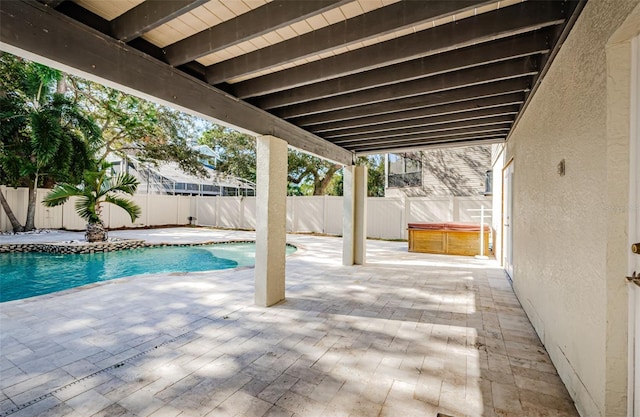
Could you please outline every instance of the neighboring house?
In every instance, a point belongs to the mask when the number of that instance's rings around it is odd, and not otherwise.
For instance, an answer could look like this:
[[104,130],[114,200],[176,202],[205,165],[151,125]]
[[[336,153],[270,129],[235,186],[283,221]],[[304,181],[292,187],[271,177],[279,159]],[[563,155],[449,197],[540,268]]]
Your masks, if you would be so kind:
[[129,154],[126,161],[116,157],[111,158],[115,172],[125,171],[135,176],[139,182],[138,193],[164,194],[173,195],[228,196],[255,196],[255,183],[230,175],[224,174],[217,171],[208,162],[204,161],[203,166],[206,173],[206,177],[199,177],[186,173],[174,162],[165,162],[155,165],[142,162]]
[[491,145],[434,149],[425,151],[396,154],[387,154],[386,173],[387,177],[385,195],[390,197],[402,195],[411,196],[476,196],[490,193],[489,180],[491,165]]

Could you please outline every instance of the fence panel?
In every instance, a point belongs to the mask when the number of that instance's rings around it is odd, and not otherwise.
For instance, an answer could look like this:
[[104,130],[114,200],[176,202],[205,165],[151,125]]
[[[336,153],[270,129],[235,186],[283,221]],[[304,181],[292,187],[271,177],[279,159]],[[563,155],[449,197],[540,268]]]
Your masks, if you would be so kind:
[[402,199],[396,198],[392,199],[386,198],[369,198],[367,202],[367,236],[372,238],[399,239],[403,239],[403,230],[406,226],[403,221],[404,213],[404,205]]
[[[195,216],[199,225],[229,228],[255,229],[256,217],[256,197],[210,197],[139,194],[131,198],[142,208],[142,215],[133,225],[123,209],[106,204],[103,210],[105,223],[109,228],[188,224],[190,216]],[[479,208],[484,205],[487,210],[485,222],[490,225],[490,210],[492,201],[490,197],[465,197],[369,198],[367,216],[368,237],[376,238],[397,239],[406,237],[407,222],[431,222],[462,221],[479,223]],[[287,231],[324,233],[334,235],[341,235],[343,222],[343,198],[334,196],[287,197]],[[36,227],[41,228],[64,228],[70,230],[84,230],[87,223],[74,212],[75,197],[61,207],[47,208],[40,204],[36,207]],[[24,188],[17,189],[2,187],[4,194],[19,220],[24,224],[28,200],[28,190]],[[0,231],[10,231],[11,226],[4,211],[0,209]],[[38,194],[40,201],[49,190],[41,189]]]
[[424,197],[414,197],[408,199],[409,208],[406,220],[406,223],[431,222],[445,222],[454,220],[453,210],[453,199],[445,197],[430,198]]
[[491,224],[491,213],[492,201],[487,197],[481,197],[460,197],[457,204],[459,221],[478,223],[480,222],[480,210],[483,205],[485,209],[485,215],[484,224]]
[[324,196],[310,196],[308,197],[289,197],[288,202],[294,206],[295,214],[295,232],[308,232],[323,233],[324,205]]
[[102,217],[106,227],[110,228],[135,227],[139,227],[146,224],[146,213],[147,209],[144,196],[138,195],[129,198],[141,208],[141,216],[136,221],[136,225],[132,222],[130,217],[124,209],[109,204],[102,204]]
[[[16,189],[8,187],[2,187],[2,190],[8,203],[17,219],[22,224],[24,224],[26,220],[26,214],[28,202],[28,189],[24,188],[20,188]],[[8,231],[12,229],[10,221],[3,210],[0,210],[0,216],[3,218],[1,223],[3,227],[2,231]]]
[[75,210],[76,197],[72,197],[69,201],[62,206],[62,228],[69,230],[85,230],[87,222],[78,215]]
[[[192,206],[195,206],[196,197],[186,196],[178,196],[178,211],[176,219],[176,224],[183,225],[189,225],[189,217],[193,215],[192,212]],[[164,196],[167,197],[172,197],[170,196]]]
[[[61,228],[61,219],[60,217],[62,208],[60,206],[51,208],[44,206],[41,202],[50,190],[48,189],[38,189],[36,198],[41,203],[36,205],[35,210],[35,224],[36,228]],[[15,210],[14,213],[19,220],[24,224],[26,220],[26,213],[28,205],[28,189],[24,188],[15,189],[11,188],[10,190],[14,192],[14,199],[13,204],[19,208],[20,215],[18,215]],[[10,207],[14,207],[10,201]]]
[[336,196],[326,196],[325,205],[326,209],[324,217],[324,233],[332,235],[342,235],[343,231],[343,198]]
[[294,227],[295,229],[295,207],[292,201],[292,197],[287,197],[286,212],[286,231],[289,232],[295,232]]
[[217,203],[218,197],[196,197],[196,212],[195,216],[197,220],[197,225],[212,226],[216,226],[217,210]]
[[36,211],[36,228],[53,229],[59,229],[63,226],[62,222],[63,218],[62,216],[63,208],[62,206],[50,207],[46,207],[42,204],[38,204]]
[[232,229],[241,227],[241,221],[240,217],[241,209],[241,199],[238,197],[220,197],[218,204],[217,226],[219,227]]
[[256,197],[243,197],[242,204],[243,202],[243,209],[242,228],[245,229],[254,230],[256,226]]

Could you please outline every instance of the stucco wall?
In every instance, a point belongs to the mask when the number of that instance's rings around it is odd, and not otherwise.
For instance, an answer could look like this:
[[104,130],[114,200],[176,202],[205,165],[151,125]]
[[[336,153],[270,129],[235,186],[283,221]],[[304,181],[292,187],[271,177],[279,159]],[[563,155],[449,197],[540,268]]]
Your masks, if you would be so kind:
[[[608,159],[607,118],[607,63],[606,46],[609,39],[637,4],[639,0],[590,0],[586,6],[536,94],[507,143],[506,159],[513,157],[515,166],[513,227],[514,287],[523,306],[551,356],[582,416],[608,416],[624,415],[624,388],[607,398],[608,385],[626,387],[626,369],[612,375],[606,352],[613,347],[607,343],[607,280],[608,219],[610,207],[611,186],[625,189],[625,180],[613,184],[608,177],[608,165],[627,162]],[[566,175],[560,176],[557,171],[558,164],[563,158],[566,163]],[[617,301],[626,306],[626,297]]]

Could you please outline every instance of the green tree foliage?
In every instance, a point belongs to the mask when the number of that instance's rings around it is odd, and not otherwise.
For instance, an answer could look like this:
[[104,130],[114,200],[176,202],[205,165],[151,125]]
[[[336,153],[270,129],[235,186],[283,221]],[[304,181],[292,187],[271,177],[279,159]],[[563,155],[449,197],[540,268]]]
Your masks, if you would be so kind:
[[21,225],[0,192],[0,203],[8,215],[14,231],[30,230],[34,229],[37,186],[51,186],[57,182],[79,183],[85,170],[95,170],[96,161],[104,161],[108,154],[116,154],[123,157],[131,153],[144,162],[175,161],[186,173],[203,176],[206,172],[201,163],[199,153],[188,146],[188,137],[195,137],[194,118],[185,114],[83,79],[63,74],[56,70],[18,58],[10,54],[0,53],[0,184],[29,187],[29,203],[25,227]]
[[25,61],[3,52],[0,56],[0,113],[0,183],[15,187],[26,186],[29,190],[28,206],[25,226],[21,225],[9,206],[3,194],[0,191],[0,203],[10,219],[14,231],[34,230],[35,226],[35,212],[37,200],[37,188],[43,184],[61,181],[79,181],[84,170],[94,165],[93,157],[100,138],[100,130],[91,118],[78,107],[77,102],[56,91],[56,87],[63,91],[61,73],[45,66]]
[[[210,146],[219,156],[216,162],[216,170],[254,182],[256,181],[256,143],[255,138],[220,126],[214,125],[200,136],[198,143]],[[290,149],[288,153],[288,195],[321,195],[325,194],[333,177],[341,166],[301,152]]]
[[[367,157],[358,157],[357,162],[358,165],[366,165],[368,169],[368,197],[384,197],[385,193],[385,178],[384,157],[381,155],[372,155]],[[327,189],[327,194],[331,195],[342,196],[343,194],[343,174],[341,169],[333,178]]]
[[334,175],[341,167],[341,165],[332,163],[322,159],[294,150],[289,150],[288,157],[288,180],[291,185],[298,186],[301,191],[301,195],[324,195]]
[[98,159],[103,160],[111,153],[123,157],[132,154],[143,161],[156,164],[160,161],[169,161],[176,162],[184,172],[201,177],[207,173],[202,166],[199,153],[188,146],[189,136],[195,135],[194,118],[181,112],[130,95],[117,90],[75,77],[70,77],[70,84],[79,102],[96,119],[102,131],[103,143]]
[[256,142],[254,137],[217,125],[212,125],[198,138],[198,143],[207,145],[217,153],[218,157],[216,161],[214,161],[215,167],[218,171],[244,179],[255,183],[256,179]]
[[90,242],[106,240],[107,235],[101,218],[102,204],[107,203],[113,204],[125,210],[133,223],[140,215],[142,209],[134,203],[118,194],[124,194],[133,195],[137,189],[138,183],[137,179],[128,173],[121,173],[115,176],[109,175],[111,165],[107,163],[102,163],[97,171],[85,171],[83,182],[79,185],[68,183],[59,183],[43,200],[44,206],[53,207],[64,203],[71,197],[78,197],[75,207],[79,216],[87,221],[86,239]]
[[358,157],[358,165],[366,165],[368,168],[368,196],[373,197],[385,197],[385,159],[383,155],[371,155],[367,157]]

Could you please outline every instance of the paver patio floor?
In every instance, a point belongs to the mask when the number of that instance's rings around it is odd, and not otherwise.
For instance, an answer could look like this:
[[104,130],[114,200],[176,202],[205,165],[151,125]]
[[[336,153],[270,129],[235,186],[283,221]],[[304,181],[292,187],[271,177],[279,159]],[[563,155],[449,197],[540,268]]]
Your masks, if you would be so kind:
[[[578,416],[571,400],[497,263],[469,258],[407,253],[405,242],[368,241],[368,265],[344,268],[341,264],[342,241],[338,238],[289,235],[287,240],[301,248],[287,260],[287,301],[268,309],[253,306],[253,268],[200,273],[151,275],[120,279],[52,295],[0,304],[0,416],[271,416],[419,416],[434,417],[441,413],[452,416]],[[150,240],[206,240],[253,237],[253,233],[184,229],[112,232],[112,236],[143,236]],[[52,234],[49,240],[68,238],[68,234]],[[0,244],[12,238],[0,235]]]

